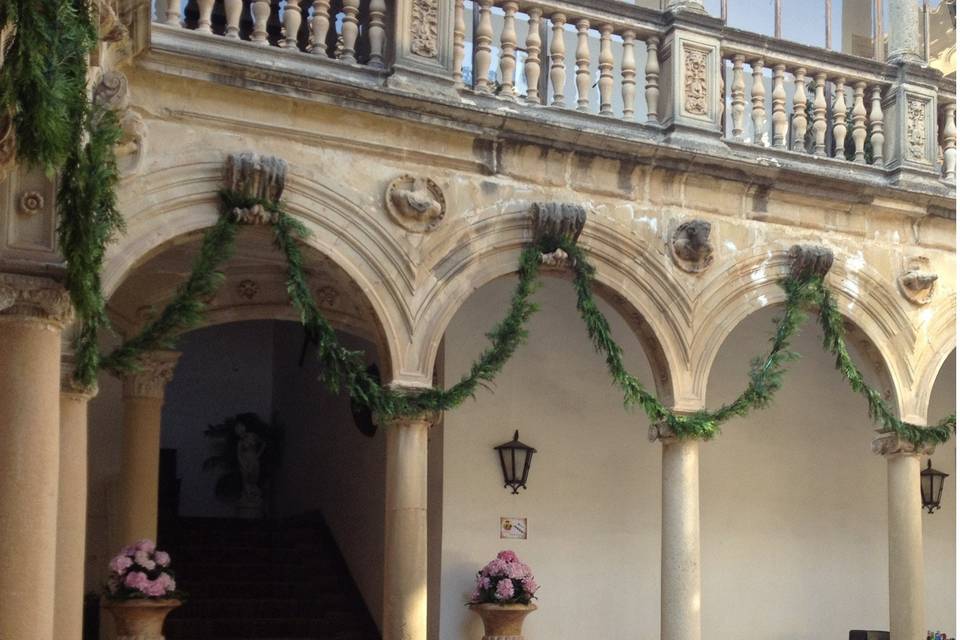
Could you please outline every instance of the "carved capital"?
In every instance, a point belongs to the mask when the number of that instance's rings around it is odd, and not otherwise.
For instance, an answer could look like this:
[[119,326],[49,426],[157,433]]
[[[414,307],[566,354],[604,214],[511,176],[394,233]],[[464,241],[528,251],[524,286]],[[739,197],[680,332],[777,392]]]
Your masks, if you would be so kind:
[[445,198],[442,190],[436,182],[429,178],[422,178],[409,175],[402,175],[391,181],[386,190],[385,197],[387,210],[393,221],[411,232],[420,233],[431,231],[437,227],[445,215]]
[[432,427],[438,423],[441,415],[440,412],[431,411],[412,416],[404,416],[385,418],[378,416],[374,416],[374,422],[378,425],[388,429],[399,428],[403,428],[417,425],[421,425],[425,423],[428,427]]
[[98,386],[95,384],[89,387],[80,384],[75,380],[74,375],[76,363],[73,354],[68,352],[64,352],[61,358],[61,395],[76,396],[77,399],[88,400],[94,397],[98,392]]
[[0,321],[5,320],[21,321],[26,320],[41,322],[61,330],[70,322],[73,316],[73,310],[69,295],[63,286],[49,278],[28,276],[18,274],[0,273]]
[[143,354],[138,362],[140,370],[123,376],[124,385],[123,394],[125,398],[147,398],[162,399],[166,384],[172,380],[174,371],[181,353],[172,351],[151,351]]
[[910,260],[897,280],[900,293],[910,302],[917,305],[924,305],[930,302],[935,291],[938,274],[929,271],[929,259],[925,257],[915,257]]
[[[234,191],[248,197],[273,203],[278,203],[284,190],[287,171],[287,164],[285,160],[272,156],[262,156],[256,153],[245,152],[228,155],[225,167],[225,185],[228,190]],[[243,224],[266,224],[273,221],[270,214],[259,204],[248,208],[236,207],[231,213],[237,221]]]
[[789,256],[791,260],[791,276],[801,278],[812,276],[825,277],[832,266],[834,259],[833,253],[830,249],[817,245],[794,245],[789,251]]
[[676,265],[683,270],[689,273],[700,273],[712,264],[713,258],[713,247],[709,240],[711,229],[711,224],[704,220],[695,219],[681,223],[672,234],[670,245],[670,253]]
[[677,441],[677,437],[673,430],[665,423],[659,422],[650,425],[648,432],[648,438],[650,442],[655,442],[659,441],[663,444],[671,444]]
[[585,207],[578,204],[554,202],[538,202],[531,205],[530,210],[533,226],[534,236],[537,241],[547,238],[553,238],[566,237],[574,242],[577,241],[585,225],[587,214]]
[[933,445],[926,444],[918,446],[912,443],[901,439],[896,433],[877,429],[878,434],[872,442],[872,449],[874,453],[885,456],[902,455],[932,455],[935,449]]

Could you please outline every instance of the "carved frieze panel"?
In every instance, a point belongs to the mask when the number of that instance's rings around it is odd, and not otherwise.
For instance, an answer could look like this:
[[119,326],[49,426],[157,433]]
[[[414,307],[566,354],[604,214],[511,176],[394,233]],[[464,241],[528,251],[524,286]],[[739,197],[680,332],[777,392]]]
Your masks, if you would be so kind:
[[411,52],[416,55],[427,58],[436,58],[438,54],[438,31],[439,13],[438,0],[413,0],[412,9],[411,32]]
[[678,267],[689,273],[701,273],[713,263],[713,247],[709,239],[712,224],[704,220],[694,219],[679,224],[673,233],[669,244],[671,256]]
[[914,257],[908,261],[901,274],[897,279],[899,291],[910,302],[917,305],[924,305],[930,302],[934,294],[938,275],[929,270],[929,259],[925,257]]
[[445,214],[445,197],[439,185],[430,178],[422,178],[409,175],[402,175],[390,182],[386,190],[385,198],[387,210],[394,222],[412,232],[421,233],[432,231],[442,220]]
[[684,89],[683,105],[686,112],[695,115],[706,115],[708,111],[707,103],[708,85],[706,73],[708,52],[704,50],[684,45],[683,51]]
[[11,174],[0,189],[1,202],[5,210],[5,241],[1,248],[30,254],[31,257],[41,258],[37,254],[48,254],[52,256],[56,249],[55,183],[40,170],[28,171],[23,168]]
[[907,104],[907,116],[906,131],[908,152],[910,159],[920,162],[926,162],[927,130],[926,105],[923,100],[908,97]]

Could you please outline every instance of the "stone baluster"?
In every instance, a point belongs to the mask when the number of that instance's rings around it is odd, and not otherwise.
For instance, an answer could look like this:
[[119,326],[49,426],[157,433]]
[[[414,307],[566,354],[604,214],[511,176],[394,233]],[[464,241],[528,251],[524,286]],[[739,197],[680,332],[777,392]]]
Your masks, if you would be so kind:
[[591,86],[591,77],[589,67],[590,62],[589,39],[588,31],[590,26],[589,19],[579,19],[576,24],[577,31],[576,68],[577,106],[577,111],[589,111],[589,93]]
[[731,84],[731,104],[732,134],[734,139],[741,141],[744,139],[745,90],[745,80],[743,68],[745,60],[744,55],[734,55],[732,71],[733,75],[733,80]]
[[501,80],[500,95],[508,97],[515,97],[516,52],[517,38],[515,15],[519,5],[511,0],[503,3],[502,8],[504,12],[503,25],[501,36],[501,43],[500,66]]
[[[298,34],[302,21],[302,14],[299,4],[301,0],[287,0],[284,10],[283,17],[283,38],[280,42],[280,47],[296,52],[298,49]],[[372,0],[371,7],[374,3]]]
[[943,160],[943,177],[948,180],[955,181],[956,173],[956,147],[957,131],[955,119],[956,111],[956,107],[955,103],[948,103],[943,107],[944,117],[944,124],[942,138]]
[[224,0],[224,7],[226,27],[225,32],[225,37],[235,39],[239,39],[240,35],[240,22],[243,6],[243,0]]
[[212,33],[211,23],[212,24],[211,16],[214,4],[214,0],[198,0],[198,21],[196,30],[205,33]]
[[763,77],[763,72],[764,62],[761,58],[752,62],[753,76],[753,82],[751,90],[752,113],[751,117],[754,129],[753,140],[754,144],[766,146],[768,141],[766,128],[767,118],[765,104],[765,87]]
[[636,33],[632,30],[626,30],[622,33],[623,47],[621,61],[623,116],[624,120],[632,121],[634,119],[636,96],[636,70],[635,43]]
[[343,0],[343,17],[341,29],[341,35],[343,44],[340,52],[339,59],[349,63],[356,63],[356,48],[359,31],[359,20],[360,0]]
[[772,108],[772,122],[773,130],[772,147],[784,149],[787,147],[786,139],[787,129],[787,118],[785,110],[786,100],[786,93],[784,85],[784,79],[785,65],[776,63],[773,67]]
[[168,0],[166,4],[166,17],[165,24],[178,27],[181,26],[180,0]]
[[463,87],[463,63],[465,52],[464,46],[466,27],[464,13],[464,0],[454,0],[454,37],[453,60],[453,71],[452,75],[455,83],[458,88]]
[[492,60],[492,43],[493,37],[492,14],[492,0],[479,0],[479,19],[475,34],[476,47],[475,58],[475,87],[477,91],[484,93],[493,93],[493,86],[489,79],[489,72]]
[[815,92],[813,104],[813,120],[812,129],[814,136],[814,155],[819,156],[826,156],[826,151],[825,143],[827,126],[826,118],[827,106],[825,95],[825,88],[826,74],[818,72],[815,76]]
[[368,65],[373,68],[382,69],[385,67],[384,60],[384,55],[386,39],[386,33],[385,29],[387,8],[385,0],[370,0],[368,11],[369,15],[367,30],[367,34],[370,50]]
[[310,53],[317,55],[327,55],[327,46],[326,41],[330,23],[330,0],[314,0],[313,5],[313,16],[310,25],[311,37],[310,35],[311,45]]
[[251,36],[251,42],[261,46],[267,46],[269,43],[267,37],[267,24],[270,14],[270,2],[265,0],[257,0],[252,3],[251,9],[254,21],[253,30]]
[[875,85],[872,90],[870,118],[870,139],[873,155],[873,165],[879,166],[883,166],[884,136],[884,118],[882,110],[882,89],[879,85]]
[[645,97],[647,109],[647,121],[651,123],[658,123],[659,87],[660,68],[659,59],[659,37],[650,37],[646,40],[647,50],[647,57],[645,67]]
[[553,91],[552,106],[565,106],[565,96],[564,92],[566,75],[565,60],[564,26],[566,21],[566,16],[561,13],[556,13],[551,16],[552,28],[552,35],[550,49],[551,66],[550,71],[550,80]]
[[832,107],[832,111],[834,146],[834,157],[842,159],[845,157],[845,142],[847,133],[846,116],[845,78],[839,77],[834,82],[834,101]]
[[531,104],[540,104],[539,86],[541,73],[541,62],[540,58],[542,45],[540,32],[541,24],[542,10],[533,6],[528,11],[528,30],[525,44],[527,52],[524,68],[527,91],[526,101]]
[[793,112],[792,125],[793,129],[792,150],[800,152],[805,151],[805,137],[808,125],[806,111],[807,103],[806,84],[805,86],[806,74],[806,70],[803,66],[794,71],[794,77],[795,89],[793,99]]
[[612,102],[614,82],[613,75],[613,68],[614,58],[612,48],[612,40],[613,26],[609,24],[602,24],[599,29],[601,36],[598,64],[600,75],[598,83],[600,98],[600,115],[613,116]]
[[854,144],[855,156],[855,162],[861,163],[865,163],[865,155],[864,148],[867,135],[867,129],[866,124],[867,116],[867,112],[864,101],[864,94],[867,82],[859,81],[854,84],[854,103],[852,112],[853,128],[851,135]]

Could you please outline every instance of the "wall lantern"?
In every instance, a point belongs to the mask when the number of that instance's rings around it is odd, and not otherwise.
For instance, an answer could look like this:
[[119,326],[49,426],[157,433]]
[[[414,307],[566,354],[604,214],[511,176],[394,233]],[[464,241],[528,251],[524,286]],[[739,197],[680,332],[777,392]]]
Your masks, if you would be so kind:
[[533,454],[536,453],[536,449],[519,441],[519,433],[517,429],[514,435],[513,440],[502,444],[493,448],[498,452],[504,479],[504,487],[511,487],[513,494],[518,494],[519,488],[526,488],[526,484]]
[[945,479],[950,475],[932,468],[932,462],[928,459],[927,468],[921,471],[921,491],[923,507],[931,514],[940,508],[941,498]]

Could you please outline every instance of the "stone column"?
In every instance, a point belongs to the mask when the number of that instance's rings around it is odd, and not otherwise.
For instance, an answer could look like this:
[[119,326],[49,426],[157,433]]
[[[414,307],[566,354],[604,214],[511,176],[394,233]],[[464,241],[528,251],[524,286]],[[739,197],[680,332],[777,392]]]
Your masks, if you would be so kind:
[[889,0],[888,14],[887,18],[889,27],[887,60],[892,62],[901,60],[918,63],[922,61],[921,54],[920,28],[919,23],[920,18],[919,3],[915,0]]
[[933,447],[918,448],[889,432],[882,432],[873,442],[873,451],[887,459],[889,583],[889,600],[891,640],[912,640],[926,637],[924,569],[922,529],[922,506],[920,486],[920,456],[933,454]]
[[56,559],[57,575],[55,595],[54,639],[77,640],[82,637],[86,528],[88,446],[88,402],[96,393],[96,388],[84,388],[76,384],[72,378],[74,366],[72,358],[64,355],[61,371],[60,414],[60,448]]
[[60,419],[59,411],[61,334],[71,312],[68,293],[51,278],[0,273],[0,638],[7,640],[49,640],[53,638]]
[[386,500],[383,633],[384,640],[427,640],[427,590],[428,586],[427,523],[428,431],[437,417],[431,414],[407,418],[397,418],[385,422],[387,444],[386,463]]
[[662,441],[662,523],[661,546],[661,640],[699,640],[701,636],[700,508],[699,501],[699,442],[695,440],[678,440],[666,426],[651,426],[651,441]]
[[124,377],[123,408],[122,460],[119,493],[118,531],[114,546],[120,547],[145,538],[155,540],[157,533],[157,509],[161,415],[165,386],[172,378],[179,352],[155,351],[146,354],[140,359],[141,370]]

